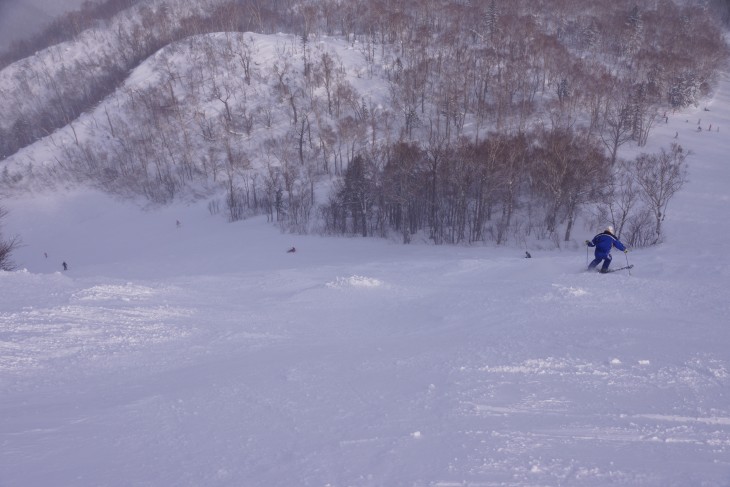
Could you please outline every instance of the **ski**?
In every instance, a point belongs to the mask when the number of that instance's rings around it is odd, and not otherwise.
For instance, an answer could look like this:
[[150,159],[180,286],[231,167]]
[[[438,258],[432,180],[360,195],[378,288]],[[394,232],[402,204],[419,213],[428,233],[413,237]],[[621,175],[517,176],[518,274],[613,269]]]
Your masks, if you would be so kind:
[[[635,266],[632,264],[630,265],[614,269],[609,269],[604,273],[610,273],[623,270],[631,269]],[[599,273],[602,271],[598,271]]]

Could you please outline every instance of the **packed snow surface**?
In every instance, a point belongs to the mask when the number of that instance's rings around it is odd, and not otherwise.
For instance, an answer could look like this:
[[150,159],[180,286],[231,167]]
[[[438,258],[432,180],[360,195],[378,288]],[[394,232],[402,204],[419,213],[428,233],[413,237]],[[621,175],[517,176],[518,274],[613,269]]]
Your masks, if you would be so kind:
[[[513,486],[730,486],[730,271],[726,248],[730,235],[730,163],[730,82],[725,78],[717,95],[705,107],[674,114],[653,132],[651,147],[667,146],[675,137],[690,151],[690,182],[670,204],[666,241],[658,246],[615,255],[614,268],[630,261],[635,269],[604,275],[584,272],[586,251],[574,243],[554,252],[530,249],[533,259],[522,259],[525,249],[402,245],[387,240],[285,235],[261,217],[231,224],[208,213],[205,203],[146,211],[89,191],[36,195],[2,202],[9,211],[4,232],[21,235],[25,245],[14,254],[23,271],[0,272],[0,486]],[[577,239],[591,238],[597,229],[583,229]],[[697,118],[714,130],[696,131]]]

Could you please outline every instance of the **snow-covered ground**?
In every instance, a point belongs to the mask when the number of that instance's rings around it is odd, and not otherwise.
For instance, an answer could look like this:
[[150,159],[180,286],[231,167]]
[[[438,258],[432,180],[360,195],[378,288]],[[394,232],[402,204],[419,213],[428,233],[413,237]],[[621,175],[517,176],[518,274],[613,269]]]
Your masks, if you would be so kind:
[[[9,211],[5,233],[21,235],[25,244],[14,256],[25,271],[0,273],[0,486],[523,486],[730,486],[730,269],[725,248],[730,237],[730,162],[730,79],[706,106],[675,115],[653,132],[652,149],[677,141],[692,151],[689,185],[670,203],[666,243],[627,255],[636,268],[607,275],[582,272],[587,256],[582,247],[559,251],[534,251],[530,260],[515,248],[406,246],[384,240],[285,235],[261,218],[230,224],[209,215],[204,203],[145,212],[93,192],[42,195],[2,202]],[[595,228],[575,238],[591,238]],[[619,252],[613,266],[626,262]]]

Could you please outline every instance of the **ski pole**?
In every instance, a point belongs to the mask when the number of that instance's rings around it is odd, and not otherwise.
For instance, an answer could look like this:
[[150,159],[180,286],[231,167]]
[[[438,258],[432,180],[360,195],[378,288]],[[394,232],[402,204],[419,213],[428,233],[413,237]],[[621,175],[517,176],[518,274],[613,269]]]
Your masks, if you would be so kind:
[[630,274],[631,276],[631,271],[628,258],[628,250],[624,252],[626,259],[626,263],[629,276]]

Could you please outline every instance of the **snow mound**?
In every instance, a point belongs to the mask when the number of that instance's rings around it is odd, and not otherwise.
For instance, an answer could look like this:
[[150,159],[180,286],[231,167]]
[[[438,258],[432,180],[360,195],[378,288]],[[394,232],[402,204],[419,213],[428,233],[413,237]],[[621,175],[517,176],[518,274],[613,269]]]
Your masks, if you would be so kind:
[[555,299],[568,298],[576,298],[585,296],[590,293],[584,289],[580,287],[569,286],[565,286],[557,284],[553,284],[554,291],[543,296],[542,299],[545,301],[550,301]]
[[104,301],[108,300],[137,301],[147,300],[158,294],[158,291],[150,287],[137,285],[130,283],[123,285],[98,285],[85,289],[73,294],[72,298],[79,301]]
[[347,278],[339,277],[334,281],[327,283],[327,287],[334,288],[375,288],[383,286],[383,282],[377,279],[363,276],[354,275]]

